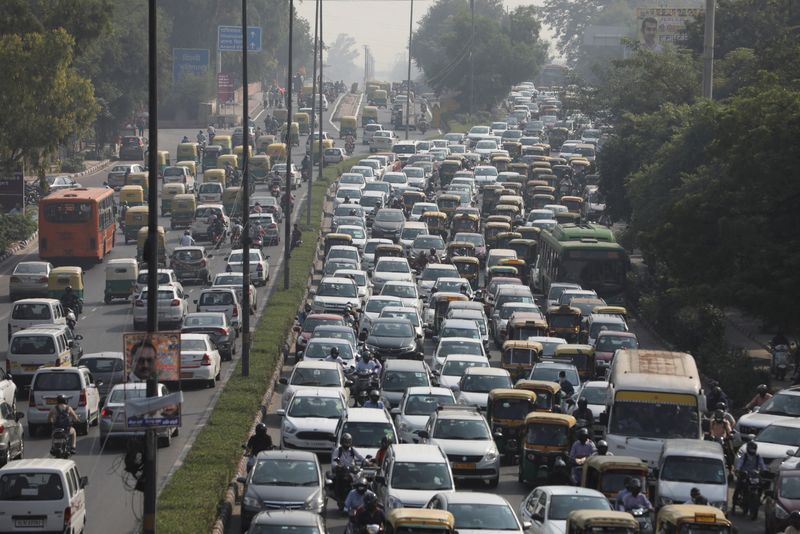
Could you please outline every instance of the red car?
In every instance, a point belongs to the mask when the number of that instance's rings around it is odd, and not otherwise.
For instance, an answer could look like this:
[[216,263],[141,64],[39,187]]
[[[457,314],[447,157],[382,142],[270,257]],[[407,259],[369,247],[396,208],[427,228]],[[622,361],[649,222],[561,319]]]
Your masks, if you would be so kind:
[[337,314],[321,313],[312,313],[307,316],[301,325],[296,344],[295,360],[299,361],[302,357],[308,342],[311,337],[314,330],[317,326],[323,325],[346,326],[342,316]]
[[639,347],[637,336],[633,332],[610,331],[601,331],[598,335],[595,345],[596,368],[598,376],[605,374],[610,366],[616,350],[621,349],[635,349]]
[[789,526],[788,517],[792,512],[800,510],[800,470],[796,469],[779,470],[775,480],[773,492],[767,496],[765,503],[765,532],[770,533],[780,532]]

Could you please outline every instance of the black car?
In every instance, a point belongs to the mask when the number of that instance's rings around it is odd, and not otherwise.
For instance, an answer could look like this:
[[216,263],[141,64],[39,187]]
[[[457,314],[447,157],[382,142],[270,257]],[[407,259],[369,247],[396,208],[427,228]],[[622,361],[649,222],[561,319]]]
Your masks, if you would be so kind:
[[390,239],[396,243],[404,226],[405,218],[403,211],[399,209],[394,209],[384,208],[377,211],[372,226],[372,238],[385,238]]
[[223,360],[230,361],[235,353],[235,346],[236,332],[232,325],[228,323],[225,313],[219,312],[198,312],[186,314],[183,325],[181,333],[201,333],[208,334],[211,340],[217,348]]
[[170,258],[170,266],[175,272],[177,278],[182,282],[186,280],[196,280],[205,285],[210,285],[211,281],[211,276],[208,268],[209,260],[212,256],[207,253],[204,247],[200,246],[179,246],[174,249]]
[[381,359],[396,359],[401,358],[422,360],[424,355],[422,337],[417,335],[414,327],[411,322],[405,319],[391,318],[378,318],[372,322],[366,341],[367,347]]
[[121,145],[119,149],[119,160],[127,160],[142,161],[144,158],[145,147],[144,149],[144,138],[137,136],[124,136],[121,141]]

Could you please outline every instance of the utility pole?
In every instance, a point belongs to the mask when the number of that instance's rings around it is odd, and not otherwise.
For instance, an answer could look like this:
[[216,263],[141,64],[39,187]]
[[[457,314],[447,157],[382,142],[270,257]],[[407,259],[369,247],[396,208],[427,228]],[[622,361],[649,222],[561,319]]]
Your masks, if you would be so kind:
[[292,163],[291,155],[292,149],[291,139],[292,109],[293,83],[292,69],[293,59],[293,30],[294,8],[294,0],[289,0],[289,27],[288,36],[289,40],[287,69],[288,75],[287,119],[285,139],[287,150],[285,185],[285,200],[284,204],[285,220],[284,261],[284,289],[289,289],[290,285],[290,273],[289,264],[291,248],[291,242],[290,238],[292,215],[292,208],[290,200],[292,175],[291,171]]
[[[313,100],[316,94],[317,86],[317,52],[319,44],[320,7],[321,0],[315,0],[315,19],[314,42],[314,51],[312,75],[312,117],[311,134],[313,138],[315,119],[316,116],[313,110],[314,106]],[[306,224],[310,226],[311,222],[312,184],[313,166],[312,160],[312,168],[308,178],[308,197],[306,213]],[[320,133],[321,131],[321,103],[320,105]],[[321,86],[320,93],[321,95]]]
[[[148,289],[147,308],[147,332],[150,336],[158,330],[157,306],[158,302],[158,236],[157,232],[158,220],[158,165],[157,66],[157,19],[156,0],[148,0],[148,68],[149,74],[148,83],[149,111],[148,170],[148,232],[146,247],[148,270],[147,285]],[[157,437],[155,429],[147,429],[145,433],[145,448],[143,473],[144,479],[143,526],[143,534],[156,534],[157,470]],[[146,397],[157,397],[158,380],[157,373],[151,372],[146,382]]]
[[[318,50],[319,56],[319,126],[318,155],[319,159],[318,164],[318,179],[320,182],[323,178],[323,144],[322,140],[323,122],[323,110],[322,106],[323,84],[323,50],[324,46],[323,33],[323,0],[319,0],[319,46]],[[310,174],[309,179],[309,188],[307,212],[310,217],[311,207],[311,190],[312,180]]]
[[242,148],[242,207],[242,226],[244,234],[242,238],[242,245],[243,263],[242,267],[243,279],[242,304],[243,315],[242,322],[242,377],[248,377],[250,364],[249,358],[250,338],[250,260],[250,239],[249,212],[250,186],[248,165],[250,140],[249,125],[248,56],[247,23],[247,0],[242,0],[242,68],[243,90],[243,106],[242,117],[243,125]]
[[715,8],[716,0],[706,0],[705,5],[703,61],[703,69],[702,96],[709,99],[713,99],[713,74],[714,52],[715,14]]
[[411,0],[410,5],[409,31],[408,52],[407,86],[406,94],[407,98],[406,107],[406,116],[405,139],[409,139],[410,116],[411,104],[410,94],[411,72],[411,50],[413,30],[413,14],[414,0]]
[[475,35],[474,0],[470,0],[471,22],[471,32],[469,56],[470,62],[470,100],[469,113],[471,117],[474,112],[474,55],[473,55]]

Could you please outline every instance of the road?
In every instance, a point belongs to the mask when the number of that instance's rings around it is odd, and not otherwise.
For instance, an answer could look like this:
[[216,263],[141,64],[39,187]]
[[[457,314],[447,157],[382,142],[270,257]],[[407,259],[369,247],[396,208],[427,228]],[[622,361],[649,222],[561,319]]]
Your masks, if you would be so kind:
[[[87,534],[137,532],[142,506],[141,494],[132,490],[132,479],[124,472],[123,459],[125,449],[124,442],[110,443],[103,447],[100,441],[97,427],[92,427],[87,436],[79,436],[77,454],[72,458],[78,463],[80,471],[91,480],[86,494],[89,519]],[[85,276],[86,291],[84,313],[79,319],[76,332],[83,335],[82,345],[85,353],[122,350],[122,333],[133,330],[131,305],[127,302],[115,301],[109,305],[103,304],[103,291],[105,283],[104,265],[100,264],[87,270]],[[183,418],[179,436],[174,438],[171,445],[158,451],[158,476],[160,488],[173,468],[179,465],[195,435],[202,428],[218,395],[232,372],[241,353],[239,343],[234,361],[223,362],[222,379],[214,389],[184,386]],[[0,322],[7,322],[10,311],[8,291],[8,277],[18,261],[38,260],[37,243],[33,242],[29,247],[0,265]],[[270,256],[270,283],[265,287],[258,288],[258,312],[250,323],[255,326],[266,304],[265,296],[278,278],[274,275],[282,263],[283,238],[279,246],[265,247],[264,254]],[[26,428],[25,453],[26,458],[49,457],[50,439],[43,436],[29,437]],[[194,138],[193,130],[159,130],[159,148],[171,151],[174,160],[175,149],[184,135]],[[136,257],[136,244],[124,245],[124,240],[119,239],[107,259]],[[223,272],[230,245],[213,252],[211,267],[212,273]],[[101,187],[107,176],[107,169],[78,178],[82,186]],[[167,250],[176,246],[183,231],[169,231],[169,218],[159,217],[159,223],[167,229]],[[195,308],[191,301],[202,291],[202,286],[185,285],[190,303],[190,310]],[[303,156],[306,139],[302,137],[299,149],[293,149],[293,160],[298,167]],[[309,190],[305,184],[295,192],[298,206]],[[8,344],[5,336],[1,336],[0,349],[5,353]],[[27,412],[27,400],[19,400],[18,410]],[[357,144],[357,152],[365,151],[365,147]]]

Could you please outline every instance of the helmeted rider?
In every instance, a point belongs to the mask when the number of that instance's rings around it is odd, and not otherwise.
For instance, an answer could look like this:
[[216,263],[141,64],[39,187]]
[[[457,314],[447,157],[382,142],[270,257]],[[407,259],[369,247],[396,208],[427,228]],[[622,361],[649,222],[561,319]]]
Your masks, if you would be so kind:
[[191,231],[187,229],[182,236],[179,241],[179,246],[190,246],[195,245],[195,241],[191,234]]
[[182,139],[181,143],[189,143],[190,141],[188,137],[189,136],[184,135]]
[[573,417],[577,420],[585,420],[588,428],[592,427],[594,423],[594,417],[592,411],[588,407],[588,400],[584,397],[579,397],[577,404],[577,409],[572,413]]
[[196,137],[197,143],[201,144],[201,145],[205,144],[206,140],[206,138],[205,133],[201,130],[199,130],[197,135]]
[[727,402],[718,402],[715,406],[715,410],[721,410],[723,413],[725,418],[731,426],[732,429],[735,426],[736,420],[733,416],[728,410]]
[[596,443],[597,455],[604,456],[613,456],[613,453],[609,452],[608,448],[608,444],[605,440],[601,439]]
[[334,362],[338,363],[343,366],[346,365],[344,361],[340,356],[338,347],[335,346],[330,349],[330,353],[325,359],[325,361],[330,362]]
[[387,436],[385,436],[381,439],[381,443],[379,448],[375,455],[374,462],[380,469],[382,465],[388,448],[392,445],[392,439]]
[[350,491],[345,500],[344,506],[344,510],[351,518],[353,520],[359,508],[363,507],[363,498],[368,488],[368,483],[366,478],[360,478],[355,484],[353,489]]
[[747,479],[747,473],[754,471],[760,472],[766,469],[766,465],[763,459],[758,453],[758,446],[754,441],[750,441],[745,445],[746,452],[737,456],[734,465],[734,469],[737,474],[737,481],[732,500],[732,508],[731,512],[733,513],[737,502],[739,493],[744,490],[744,486]]
[[717,383],[711,390],[707,397],[707,406],[709,411],[715,409],[720,402],[728,403],[727,397],[721,387]]
[[751,409],[758,406],[759,407],[765,403],[768,400],[772,398],[772,394],[769,391],[769,387],[765,384],[760,384],[757,388],[757,393],[746,406],[747,409]]
[[436,253],[436,249],[432,247],[429,251],[429,256],[428,261],[431,263],[440,263],[440,261]]
[[385,407],[384,403],[380,399],[380,392],[377,390],[371,390],[369,394],[369,399],[363,403],[363,408],[369,408],[384,409]]
[[215,129],[213,125],[209,125],[207,129],[207,133],[209,141],[209,143],[212,143],[216,133]]
[[58,395],[56,399],[56,405],[51,408],[48,417],[48,421],[54,429],[59,428],[67,431],[70,436],[70,450],[73,454],[76,450],[77,434],[73,424],[78,424],[80,420],[74,410],[68,403],[65,395]]
[[379,506],[377,497],[373,491],[367,491],[364,496],[364,505],[357,513],[355,522],[358,530],[358,534],[362,534],[366,532],[367,526],[372,525],[378,525],[381,531],[384,531],[385,519],[385,515],[383,509]]
[[381,363],[377,359],[373,357],[371,351],[366,350],[356,364],[356,371],[370,371],[375,373],[380,374],[382,367]]
[[71,309],[77,313],[77,306],[79,303],[79,298],[73,291],[71,285],[67,285],[64,290],[61,300],[62,307]]
[[622,506],[625,512],[639,508],[644,508],[653,512],[654,509],[646,495],[641,492],[641,481],[637,478],[631,478],[629,490],[631,492],[623,497],[622,502]]
[[301,163],[301,170],[305,175],[306,173],[310,175],[312,164],[311,165],[311,160],[309,154],[306,154],[303,159]]
[[800,534],[800,511],[792,511],[789,516],[789,525],[784,529],[783,534]]
[[247,464],[248,471],[251,469],[255,462],[257,456],[260,452],[274,449],[271,437],[267,434],[267,426],[263,423],[258,423],[255,428],[255,433],[249,438],[245,447],[246,452],[249,456]]
[[335,449],[332,455],[332,463],[336,463],[344,467],[352,467],[364,461],[364,457],[353,447],[353,440],[352,435],[348,433],[344,433],[341,439],[340,446]]
[[717,439],[721,438],[728,439],[732,438],[732,427],[725,417],[725,413],[721,410],[715,410],[715,411],[709,425],[709,434],[712,438]]
[[573,476],[575,481],[579,481],[582,468],[582,462],[579,463],[579,461],[595,454],[596,452],[596,447],[593,441],[589,437],[589,431],[585,428],[580,428],[577,433],[577,439],[572,445],[569,453],[569,457],[575,466],[573,470]]
[[121,204],[120,208],[119,217],[120,221],[124,222],[125,220],[125,216],[129,208],[128,202],[124,200]]

